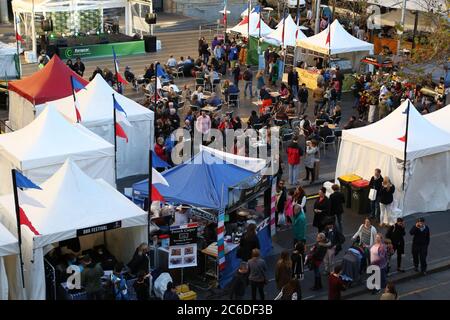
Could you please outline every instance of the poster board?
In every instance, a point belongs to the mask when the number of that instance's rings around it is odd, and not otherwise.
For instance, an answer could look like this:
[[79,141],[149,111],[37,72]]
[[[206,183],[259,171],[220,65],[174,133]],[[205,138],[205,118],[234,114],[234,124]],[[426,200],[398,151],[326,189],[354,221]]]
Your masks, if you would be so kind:
[[195,223],[178,226],[170,226],[170,241],[168,261],[168,268],[172,269],[189,267],[193,267],[197,266],[197,224]]

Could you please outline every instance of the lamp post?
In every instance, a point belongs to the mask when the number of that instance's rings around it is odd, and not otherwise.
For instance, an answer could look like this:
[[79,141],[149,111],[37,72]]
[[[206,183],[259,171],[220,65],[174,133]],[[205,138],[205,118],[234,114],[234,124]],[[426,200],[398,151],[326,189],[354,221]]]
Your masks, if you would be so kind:
[[316,9],[315,16],[315,34],[318,34],[320,29],[320,14],[321,0],[316,0],[316,4],[315,11]]

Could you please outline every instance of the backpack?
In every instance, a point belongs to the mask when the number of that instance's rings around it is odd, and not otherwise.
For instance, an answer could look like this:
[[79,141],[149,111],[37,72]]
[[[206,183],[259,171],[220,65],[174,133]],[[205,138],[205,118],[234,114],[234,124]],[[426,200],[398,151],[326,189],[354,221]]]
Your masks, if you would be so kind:
[[249,73],[250,73],[247,69],[243,74],[243,80],[247,81],[250,80],[251,76]]

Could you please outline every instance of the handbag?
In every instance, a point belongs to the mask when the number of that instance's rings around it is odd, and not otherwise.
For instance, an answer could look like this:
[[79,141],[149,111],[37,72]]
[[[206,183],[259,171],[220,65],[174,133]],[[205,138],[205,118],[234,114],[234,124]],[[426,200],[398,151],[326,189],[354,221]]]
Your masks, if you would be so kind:
[[369,194],[368,196],[369,200],[374,201],[376,200],[377,194],[377,190],[372,188],[371,190],[370,188]]

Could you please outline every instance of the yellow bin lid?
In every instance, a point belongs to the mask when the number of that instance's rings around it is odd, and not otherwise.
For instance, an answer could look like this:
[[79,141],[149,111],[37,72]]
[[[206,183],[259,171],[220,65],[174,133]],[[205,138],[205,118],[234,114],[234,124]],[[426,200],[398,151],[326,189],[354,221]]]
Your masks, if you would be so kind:
[[359,176],[354,174],[347,174],[349,175],[344,175],[338,178],[341,180],[345,182],[346,182],[350,183],[354,181],[360,180],[363,178]]

